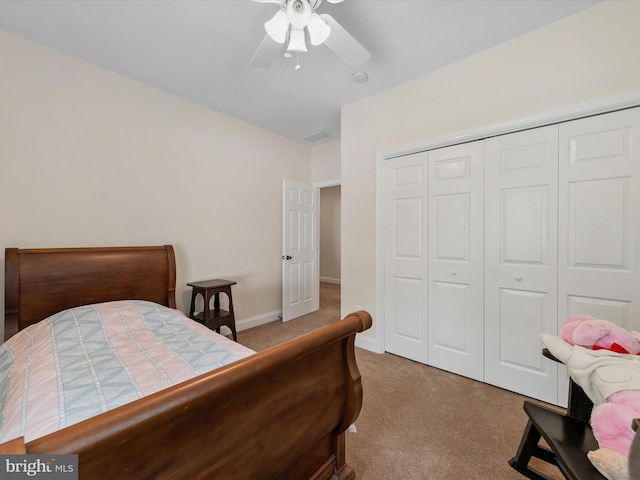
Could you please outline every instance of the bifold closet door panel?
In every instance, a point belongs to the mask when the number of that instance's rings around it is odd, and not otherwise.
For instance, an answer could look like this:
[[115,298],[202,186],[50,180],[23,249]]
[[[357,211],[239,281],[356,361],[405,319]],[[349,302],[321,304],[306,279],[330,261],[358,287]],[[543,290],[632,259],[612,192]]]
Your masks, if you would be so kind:
[[424,152],[385,161],[383,168],[384,181],[383,206],[384,296],[384,334],[386,351],[423,363],[427,363],[427,287],[428,171],[428,154]]
[[485,335],[485,382],[555,404],[557,400],[557,364],[541,355],[542,345],[539,338],[541,332],[557,334],[557,213],[558,171],[558,126],[554,125],[487,139],[485,145]]
[[483,265],[484,249],[483,227],[484,205],[484,141],[480,141],[434,150],[429,152],[428,306],[428,364],[455,373],[479,380],[483,380]]
[[559,260],[559,312],[561,319],[571,314],[584,314],[612,321],[630,330],[640,330],[640,107],[564,123],[560,125],[560,240],[561,246]]

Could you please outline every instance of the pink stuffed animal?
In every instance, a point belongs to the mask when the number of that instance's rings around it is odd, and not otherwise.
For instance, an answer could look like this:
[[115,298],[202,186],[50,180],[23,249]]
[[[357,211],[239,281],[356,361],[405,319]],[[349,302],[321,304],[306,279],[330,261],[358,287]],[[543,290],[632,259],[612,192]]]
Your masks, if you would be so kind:
[[565,318],[561,332],[561,336],[569,343],[573,345],[577,345],[595,350],[602,349],[610,350],[619,353],[635,355],[640,354],[640,334],[636,332],[630,332],[610,321],[598,319],[584,315],[576,315]]
[[606,401],[593,409],[590,421],[595,436],[601,449],[608,448],[618,452],[628,459],[635,434],[631,426],[634,418],[640,418],[640,390],[622,390],[609,396]]
[[631,427],[632,419],[640,417],[640,357],[636,356],[640,353],[640,334],[628,331],[611,322],[582,315],[567,317],[561,331],[562,339],[546,334],[541,335],[542,340],[554,356],[567,365],[571,376],[577,384],[581,386],[594,405],[590,421],[595,436],[600,448],[589,453],[588,457],[597,469],[609,480],[628,480],[628,457],[635,434]]

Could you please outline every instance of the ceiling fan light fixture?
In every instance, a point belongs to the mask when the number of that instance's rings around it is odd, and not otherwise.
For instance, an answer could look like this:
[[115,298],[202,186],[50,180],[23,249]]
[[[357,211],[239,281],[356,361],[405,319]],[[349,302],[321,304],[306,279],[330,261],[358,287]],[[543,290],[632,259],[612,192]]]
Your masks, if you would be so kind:
[[305,33],[304,29],[295,28],[292,26],[289,33],[289,43],[286,51],[293,52],[307,52],[305,37]]
[[[268,21],[263,25],[267,33],[260,44],[250,63],[252,67],[268,67],[271,63],[272,59],[282,52],[281,45],[286,45],[285,57],[290,57],[292,53],[307,53],[306,39],[307,33],[312,46],[323,44],[350,67],[355,70],[371,58],[371,54],[341,25],[330,14],[317,14],[315,9],[322,5],[324,0],[252,0],[261,3],[270,3],[279,5],[279,11]],[[326,0],[333,4],[341,3],[345,0]]]
[[331,28],[317,13],[313,13],[311,17],[307,26],[309,33],[311,44],[315,46],[322,44],[329,36],[331,32]]
[[304,28],[308,24],[313,12],[308,0],[288,0],[286,8],[287,12],[286,13],[290,23],[291,21],[292,28]]
[[271,19],[264,24],[265,30],[269,36],[276,42],[280,44],[284,44],[286,40],[287,31],[289,26],[289,21],[286,12],[283,10],[279,10]]

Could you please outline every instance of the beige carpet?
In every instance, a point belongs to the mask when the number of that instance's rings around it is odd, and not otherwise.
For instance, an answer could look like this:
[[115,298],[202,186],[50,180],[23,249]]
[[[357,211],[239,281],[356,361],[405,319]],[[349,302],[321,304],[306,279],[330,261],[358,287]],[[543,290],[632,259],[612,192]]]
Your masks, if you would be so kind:
[[[507,463],[517,450],[527,419],[522,409],[523,396],[389,354],[377,354],[357,348],[357,359],[363,382],[364,398],[362,411],[356,423],[356,433],[348,432],[346,440],[346,462],[354,468],[359,480],[372,480],[511,479],[516,480],[525,478],[510,468]],[[286,323],[276,322],[240,332],[238,336],[239,342],[255,350],[259,351],[305,333],[339,319],[340,286],[321,283],[321,310]],[[552,466],[543,465],[539,468],[553,479],[563,479],[562,475]]]

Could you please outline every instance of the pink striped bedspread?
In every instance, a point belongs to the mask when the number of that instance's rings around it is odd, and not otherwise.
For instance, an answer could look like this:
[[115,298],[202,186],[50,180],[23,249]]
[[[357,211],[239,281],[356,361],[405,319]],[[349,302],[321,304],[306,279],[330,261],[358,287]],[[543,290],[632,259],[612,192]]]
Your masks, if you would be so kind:
[[191,320],[178,311],[150,302],[133,300],[103,303],[65,310],[19,332],[0,346],[0,443],[23,435],[27,442],[235,361],[255,352],[222,336]]

